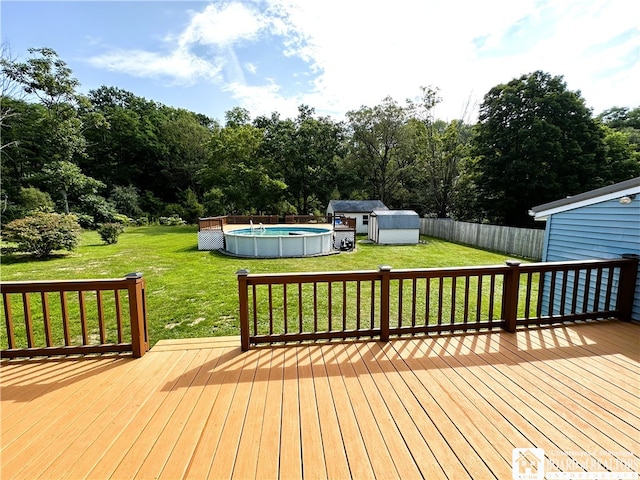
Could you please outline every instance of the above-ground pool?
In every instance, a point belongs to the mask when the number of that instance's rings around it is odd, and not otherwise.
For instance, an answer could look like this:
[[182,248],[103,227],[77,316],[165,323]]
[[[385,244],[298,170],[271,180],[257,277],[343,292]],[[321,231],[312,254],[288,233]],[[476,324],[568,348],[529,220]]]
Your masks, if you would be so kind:
[[225,244],[225,249],[228,253],[239,256],[267,258],[272,257],[300,257],[329,254],[333,252],[333,229],[314,227],[289,226],[261,227],[244,228],[224,232]]

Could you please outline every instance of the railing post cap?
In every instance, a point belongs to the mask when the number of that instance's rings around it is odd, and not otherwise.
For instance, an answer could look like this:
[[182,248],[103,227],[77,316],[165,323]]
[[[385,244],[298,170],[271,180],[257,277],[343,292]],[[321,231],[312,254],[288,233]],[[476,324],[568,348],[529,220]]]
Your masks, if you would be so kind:
[[520,265],[521,265],[522,261],[510,259],[505,261],[506,265],[512,267],[516,267]]
[[247,276],[249,273],[249,269],[241,269],[236,272],[237,277],[238,276]]
[[138,279],[143,277],[143,273],[141,272],[133,272],[125,275],[125,278],[128,279]]
[[378,267],[379,271],[391,271],[392,269],[392,267],[387,265],[379,265]]

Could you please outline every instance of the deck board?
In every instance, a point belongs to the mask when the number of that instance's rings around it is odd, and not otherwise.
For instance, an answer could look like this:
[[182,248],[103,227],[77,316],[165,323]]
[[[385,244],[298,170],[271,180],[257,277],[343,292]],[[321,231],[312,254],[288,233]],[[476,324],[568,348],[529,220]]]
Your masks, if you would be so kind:
[[611,321],[522,329],[514,334],[503,332],[401,338],[385,343],[360,341],[261,347],[242,354],[236,338],[162,341],[140,360],[118,355],[69,359],[7,360],[0,362],[0,475],[1,479],[66,478],[78,479],[183,478],[511,478],[513,448],[543,448],[547,454],[548,471],[567,471],[566,459],[582,463],[584,471],[606,471],[613,461],[626,472],[636,472],[640,463],[640,324]]

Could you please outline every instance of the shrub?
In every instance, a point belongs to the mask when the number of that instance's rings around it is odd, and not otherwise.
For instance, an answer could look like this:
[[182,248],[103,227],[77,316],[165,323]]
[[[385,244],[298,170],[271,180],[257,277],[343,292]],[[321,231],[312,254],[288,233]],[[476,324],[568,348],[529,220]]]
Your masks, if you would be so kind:
[[36,210],[45,211],[52,211],[54,207],[54,203],[49,194],[33,187],[20,188],[20,202],[28,213]]
[[80,200],[80,212],[92,216],[97,224],[115,222],[114,218],[117,213],[112,203],[103,197],[95,194],[89,194],[81,196]]
[[119,235],[124,232],[124,228],[123,224],[119,223],[104,223],[98,228],[98,232],[100,236],[104,243],[109,244],[116,244],[118,240]]
[[113,217],[112,221],[107,223],[118,223],[124,226],[126,226],[130,225],[135,221],[129,217],[128,216],[123,214],[118,213],[113,216]]
[[74,211],[73,215],[75,215],[78,222],[80,226],[84,229],[90,229],[92,230],[96,228],[96,224],[93,216],[87,214],[75,213]]
[[54,213],[36,212],[32,215],[21,219],[14,220],[5,226],[3,240],[16,243],[18,251],[32,254],[38,258],[49,257],[54,250],[72,250],[79,245],[81,228],[74,215],[65,215]]
[[165,217],[160,217],[159,220],[160,225],[173,226],[185,225],[186,223],[180,216],[176,215],[171,215],[173,216]]

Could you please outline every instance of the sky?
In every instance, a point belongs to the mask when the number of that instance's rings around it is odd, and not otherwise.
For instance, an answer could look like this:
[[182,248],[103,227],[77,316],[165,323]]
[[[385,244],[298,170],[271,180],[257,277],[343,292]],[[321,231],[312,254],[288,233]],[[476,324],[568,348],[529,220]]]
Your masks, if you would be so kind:
[[103,85],[117,87],[175,108],[184,108],[223,121],[225,112],[235,107],[247,108],[252,118],[277,112],[284,118],[294,118],[301,103],[313,108],[317,114],[343,120],[347,111],[380,104],[388,95],[400,103],[419,97],[421,87],[439,88],[441,100],[434,115],[444,120],[462,119],[474,124],[483,97],[492,87],[537,70],[563,76],[570,90],[579,92],[596,115],[613,106],[634,108],[640,106],[640,1],[632,0],[257,0],[231,1],[0,1],[0,34],[13,59],[27,60],[29,48],[52,47],[80,81],[82,94]]

